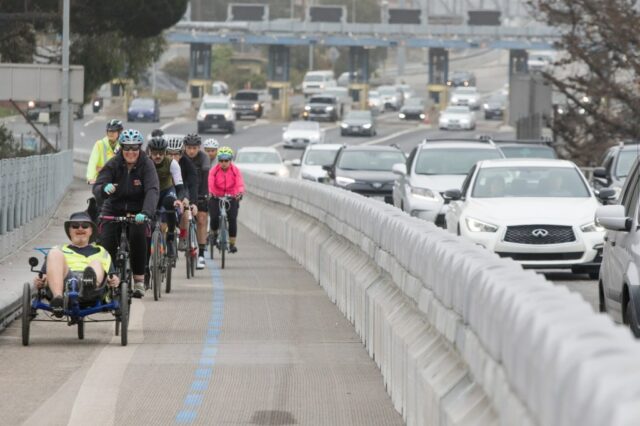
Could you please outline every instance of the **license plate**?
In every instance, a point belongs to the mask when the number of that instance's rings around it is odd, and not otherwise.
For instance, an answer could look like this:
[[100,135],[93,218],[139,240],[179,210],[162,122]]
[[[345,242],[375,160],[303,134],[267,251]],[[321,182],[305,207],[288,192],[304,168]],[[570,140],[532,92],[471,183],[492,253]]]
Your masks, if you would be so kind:
[[143,118],[144,116],[144,114],[143,113],[139,113],[138,116],[138,118]]

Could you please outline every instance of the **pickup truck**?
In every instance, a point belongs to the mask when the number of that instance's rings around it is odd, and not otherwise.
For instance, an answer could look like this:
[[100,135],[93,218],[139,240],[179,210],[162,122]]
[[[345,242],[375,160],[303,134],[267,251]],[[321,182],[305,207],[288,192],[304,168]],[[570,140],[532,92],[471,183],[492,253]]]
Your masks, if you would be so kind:
[[253,90],[239,90],[232,99],[233,106],[237,120],[248,115],[257,119],[261,117],[263,113],[263,105],[259,98],[259,91]]
[[[30,121],[37,121],[40,117],[40,113],[49,113],[49,123],[55,124],[59,124],[60,119],[61,103],[54,103],[34,101],[28,101],[26,113]],[[73,113],[74,118],[81,119],[84,117],[84,111],[83,109],[84,105],[78,104],[70,104],[70,113]]]

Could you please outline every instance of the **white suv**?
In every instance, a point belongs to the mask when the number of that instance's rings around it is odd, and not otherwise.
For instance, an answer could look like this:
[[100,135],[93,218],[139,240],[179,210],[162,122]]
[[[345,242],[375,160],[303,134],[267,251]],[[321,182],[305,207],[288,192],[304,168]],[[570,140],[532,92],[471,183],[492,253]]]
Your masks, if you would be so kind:
[[[600,311],[609,313],[617,322],[628,324],[636,337],[640,337],[640,234],[639,225],[640,163],[636,160],[622,188],[619,204],[600,206],[596,213],[596,221],[607,230],[605,238],[603,257],[599,280]],[[608,188],[600,190],[599,196],[604,202],[615,198],[615,190]]]
[[446,190],[453,188],[460,188],[468,172],[477,161],[486,159],[503,158],[503,154],[490,140],[466,139],[426,139],[412,150],[405,164],[394,165],[394,172],[398,175],[393,187],[393,204],[413,216],[425,219],[435,223],[440,226],[444,226],[444,216],[447,206],[441,194]]
[[226,96],[211,96],[207,95],[203,99],[197,114],[197,128],[199,134],[209,130],[216,129],[224,130],[230,133],[235,133],[235,114],[231,100]]
[[303,94],[307,96],[323,92],[329,88],[337,87],[337,83],[334,77],[333,71],[327,70],[329,71],[310,71],[306,73],[302,83]]

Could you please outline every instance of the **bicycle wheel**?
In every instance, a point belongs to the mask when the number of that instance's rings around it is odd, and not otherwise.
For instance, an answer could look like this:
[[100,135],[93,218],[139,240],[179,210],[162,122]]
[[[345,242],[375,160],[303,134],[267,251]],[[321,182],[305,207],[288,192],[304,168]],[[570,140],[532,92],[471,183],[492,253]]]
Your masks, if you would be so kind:
[[213,234],[210,232],[209,231],[208,237],[208,241],[210,258],[212,261],[214,258],[215,240],[214,242]]
[[153,287],[154,299],[156,302],[159,298],[161,283],[160,269],[161,245],[159,230],[155,230],[152,236],[151,247],[151,259],[149,267],[150,274],[151,274],[150,283]]
[[191,253],[190,272],[192,277],[195,277],[195,268],[196,260],[198,256],[198,251],[199,247],[197,239],[197,231],[196,226],[193,220],[190,223],[190,241]]
[[165,267],[166,267],[165,284],[165,292],[170,294],[171,290],[172,267],[172,261],[170,258],[166,258]]
[[128,294],[129,290],[129,286],[127,281],[123,281],[120,285],[120,296],[119,300],[120,304],[120,329],[121,345],[125,347],[128,343],[128,332],[129,310],[129,299]]
[[22,309],[22,343],[25,347],[29,345],[30,331],[30,323],[32,319],[32,312],[31,303],[32,299],[31,294],[31,287],[30,283],[26,282],[23,286]]
[[78,319],[77,328],[77,333],[79,341],[84,339],[84,324],[85,326],[84,318],[80,318]]
[[226,257],[225,254],[228,249],[228,233],[227,226],[226,217],[221,217],[220,220],[221,227],[220,232],[220,241],[221,263],[221,269],[225,269],[225,261]]

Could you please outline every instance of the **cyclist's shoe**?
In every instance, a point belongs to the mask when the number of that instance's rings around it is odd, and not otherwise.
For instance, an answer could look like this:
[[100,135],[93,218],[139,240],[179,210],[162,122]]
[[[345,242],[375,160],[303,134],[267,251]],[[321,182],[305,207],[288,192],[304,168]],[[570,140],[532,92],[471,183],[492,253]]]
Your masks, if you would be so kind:
[[97,279],[95,271],[91,266],[87,266],[84,270],[80,284],[79,293],[79,297],[86,298],[93,293],[96,288],[96,281]]
[[132,296],[136,298],[140,298],[144,297],[145,293],[145,285],[143,281],[136,281],[134,283]]
[[229,252],[232,253],[236,253],[238,251],[236,245],[234,244],[230,244],[229,247]]
[[205,260],[203,256],[199,256],[197,262],[196,269],[200,270],[205,268]]
[[62,318],[64,315],[64,300],[62,296],[54,296],[50,302],[50,306],[52,310],[53,315],[58,318]]

